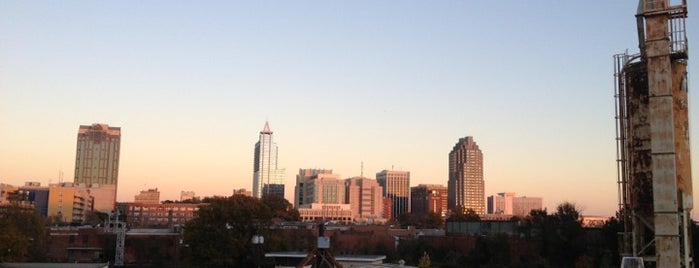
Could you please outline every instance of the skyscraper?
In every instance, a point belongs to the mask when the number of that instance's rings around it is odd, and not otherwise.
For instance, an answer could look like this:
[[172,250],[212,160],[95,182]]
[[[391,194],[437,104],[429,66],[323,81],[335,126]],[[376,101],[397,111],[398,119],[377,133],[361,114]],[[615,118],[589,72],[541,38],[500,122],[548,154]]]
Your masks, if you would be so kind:
[[95,197],[95,204],[94,209],[101,211],[108,211],[113,209],[116,197],[118,182],[120,147],[120,142],[121,132],[120,127],[111,127],[106,124],[95,123],[91,125],[80,125],[77,137],[77,145],[74,181],[75,185],[82,185],[86,187],[99,188],[107,189],[110,193],[99,194],[99,196],[91,194]]
[[471,209],[480,214],[485,214],[484,178],[483,177],[483,156],[481,151],[471,135],[460,139],[449,154],[449,169],[448,192],[448,209],[453,210],[459,208],[464,210]]
[[404,213],[410,212],[410,172],[404,171],[383,170],[383,171],[377,173],[376,176],[377,181],[383,188],[383,193],[384,197],[392,198],[392,210],[391,215],[383,215],[388,219],[395,218]]
[[269,194],[275,194],[283,197],[285,192],[284,189],[283,178],[285,170],[283,169],[279,169],[277,165],[278,155],[278,147],[273,141],[273,133],[266,121],[263,129],[260,133],[259,140],[255,145],[254,158],[253,191],[253,197],[260,198]]

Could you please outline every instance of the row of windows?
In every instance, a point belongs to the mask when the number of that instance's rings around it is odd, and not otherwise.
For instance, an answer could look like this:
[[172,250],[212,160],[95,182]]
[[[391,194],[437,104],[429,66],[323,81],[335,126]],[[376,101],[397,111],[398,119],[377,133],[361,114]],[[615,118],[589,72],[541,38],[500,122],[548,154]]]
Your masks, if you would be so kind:
[[147,207],[133,206],[129,208],[129,210],[134,211],[134,210],[147,211],[163,211],[167,210],[178,211],[198,211],[199,207],[173,207],[169,208],[163,207]]
[[[157,217],[169,216],[169,214],[167,213],[148,213],[146,212],[142,214],[139,212],[131,212],[133,213],[128,213],[133,216],[138,216],[142,215],[147,216],[159,216]],[[186,213],[182,212],[184,213],[172,213],[172,216],[175,217],[179,216],[186,217],[193,217],[193,214],[191,213]]]

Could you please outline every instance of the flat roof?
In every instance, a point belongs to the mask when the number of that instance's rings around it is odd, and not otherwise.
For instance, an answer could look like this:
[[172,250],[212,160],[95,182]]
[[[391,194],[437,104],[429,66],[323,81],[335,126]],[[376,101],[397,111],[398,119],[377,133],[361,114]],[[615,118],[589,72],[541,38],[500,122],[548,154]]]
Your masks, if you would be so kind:
[[0,267],[17,268],[108,268],[110,263],[0,263]]
[[[334,257],[338,261],[366,261],[368,262],[381,261],[386,259],[386,255],[340,255]],[[308,254],[307,252],[289,251],[284,252],[270,252],[265,254],[265,257],[278,257],[293,258],[297,258],[301,259],[305,258]]]

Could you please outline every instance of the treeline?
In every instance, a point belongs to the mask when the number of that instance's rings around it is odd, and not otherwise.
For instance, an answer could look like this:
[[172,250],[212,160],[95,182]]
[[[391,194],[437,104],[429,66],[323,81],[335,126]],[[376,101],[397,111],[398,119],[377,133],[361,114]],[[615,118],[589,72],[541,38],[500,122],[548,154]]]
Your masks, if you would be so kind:
[[[545,210],[532,211],[527,217],[518,220],[515,235],[494,234],[473,236],[451,234],[447,237],[431,236],[402,236],[397,240],[383,229],[382,233],[371,231],[333,231],[325,234],[331,236],[331,249],[334,254],[368,254],[387,255],[386,261],[396,263],[403,259],[407,265],[419,266],[428,264],[432,267],[619,267],[620,258],[618,247],[618,234],[623,231],[623,225],[616,217],[612,217],[600,228],[583,228],[579,211],[572,203],[562,203],[551,213]],[[194,218],[185,227],[182,239],[177,245],[163,245],[177,247],[176,254],[163,254],[163,262],[176,263],[182,267],[266,267],[272,265],[264,259],[264,252],[285,251],[311,251],[316,245],[316,231],[302,228],[292,230],[269,228],[280,221],[299,221],[299,212],[284,198],[273,195],[260,199],[239,195],[229,197],[215,197],[207,199],[209,205],[201,207]],[[33,208],[13,205],[0,207],[0,262],[49,262],[47,243],[47,219],[37,214]],[[403,224],[428,228],[444,226],[437,214],[405,215],[398,220]],[[479,221],[472,213],[467,212],[448,219],[459,221]],[[694,257],[699,243],[699,230],[694,223],[692,227]],[[258,237],[255,244],[252,237]]]

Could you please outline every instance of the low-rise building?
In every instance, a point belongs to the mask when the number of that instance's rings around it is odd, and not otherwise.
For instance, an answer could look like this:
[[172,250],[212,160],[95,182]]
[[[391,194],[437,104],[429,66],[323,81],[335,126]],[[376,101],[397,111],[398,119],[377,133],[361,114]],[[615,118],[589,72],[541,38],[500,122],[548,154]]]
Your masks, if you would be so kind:
[[333,204],[311,203],[313,204],[304,205],[298,208],[301,220],[304,221],[314,221],[321,220],[328,221],[353,222],[353,214],[351,208],[349,204]]
[[488,214],[510,215],[510,216],[525,217],[533,210],[541,210],[543,205],[542,197],[529,197],[525,196],[521,197],[517,197],[515,193],[508,193],[504,192],[487,197],[487,210]]
[[86,187],[81,186],[77,186],[69,182],[63,182],[65,183],[49,184],[49,191],[47,213],[47,217],[56,217],[59,221],[67,223],[82,223],[85,221],[87,213],[93,210],[93,198]]
[[194,217],[200,206],[207,205],[205,204],[175,203],[155,204],[133,203],[120,204],[120,206],[125,206],[126,221],[128,226],[135,227],[166,227],[178,225],[182,225],[187,221]]
[[149,189],[145,191],[140,191],[140,193],[139,194],[134,196],[134,203],[153,204],[159,204],[160,202],[160,193],[157,188],[153,189]]
[[433,213],[437,213],[446,218],[447,210],[447,195],[448,191],[446,187],[442,185],[428,184],[421,184],[411,188],[411,213],[420,214]]

